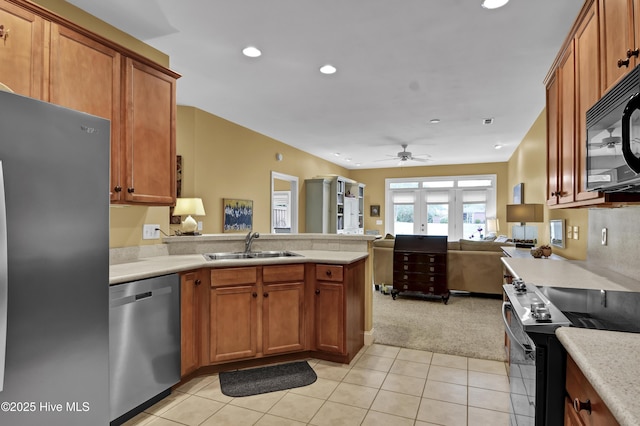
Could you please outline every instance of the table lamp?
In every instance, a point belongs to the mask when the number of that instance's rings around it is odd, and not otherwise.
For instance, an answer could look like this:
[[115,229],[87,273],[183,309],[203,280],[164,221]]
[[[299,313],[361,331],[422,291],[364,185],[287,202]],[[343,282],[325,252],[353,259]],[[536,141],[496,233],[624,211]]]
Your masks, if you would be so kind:
[[187,218],[182,222],[181,229],[181,235],[198,235],[197,231],[198,225],[195,219],[190,215],[204,216],[205,212],[202,200],[201,198],[176,198],[176,205],[173,211],[173,216],[178,216],[187,215]]

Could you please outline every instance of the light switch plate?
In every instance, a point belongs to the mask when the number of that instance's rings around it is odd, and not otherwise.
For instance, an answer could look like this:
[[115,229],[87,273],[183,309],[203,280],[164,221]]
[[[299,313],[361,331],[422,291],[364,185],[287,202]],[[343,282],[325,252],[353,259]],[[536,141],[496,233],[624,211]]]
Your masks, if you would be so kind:
[[155,239],[159,239],[160,237],[160,230],[159,232],[160,227],[159,224],[144,224],[143,227],[143,232],[142,239],[144,240]]
[[601,235],[601,244],[605,246],[607,245],[608,232],[607,228],[602,228]]

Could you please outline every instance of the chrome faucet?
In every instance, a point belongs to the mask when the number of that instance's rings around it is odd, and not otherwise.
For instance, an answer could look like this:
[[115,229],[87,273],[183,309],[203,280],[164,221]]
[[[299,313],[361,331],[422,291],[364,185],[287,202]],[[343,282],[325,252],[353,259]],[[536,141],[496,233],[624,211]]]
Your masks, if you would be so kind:
[[257,232],[251,233],[253,232],[249,231],[245,238],[245,248],[244,252],[248,254],[251,250],[251,247],[253,240],[260,237],[260,234]]

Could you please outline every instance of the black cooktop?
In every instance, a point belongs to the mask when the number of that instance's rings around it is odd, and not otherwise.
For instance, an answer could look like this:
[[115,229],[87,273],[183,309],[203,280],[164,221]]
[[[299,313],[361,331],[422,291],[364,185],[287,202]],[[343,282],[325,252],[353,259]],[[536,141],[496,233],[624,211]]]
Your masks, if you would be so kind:
[[574,327],[591,329],[626,332],[640,333],[640,325],[623,319],[613,318],[605,318],[587,313],[579,312],[571,312],[563,311],[563,313],[570,321]]

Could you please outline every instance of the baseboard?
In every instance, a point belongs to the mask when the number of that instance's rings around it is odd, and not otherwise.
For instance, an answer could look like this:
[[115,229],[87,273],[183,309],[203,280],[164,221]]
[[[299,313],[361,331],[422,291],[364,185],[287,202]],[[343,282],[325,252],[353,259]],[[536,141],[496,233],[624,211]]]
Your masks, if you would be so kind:
[[374,329],[372,328],[371,330],[367,331],[364,332],[364,344],[365,346],[369,346],[373,344],[374,342]]

